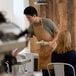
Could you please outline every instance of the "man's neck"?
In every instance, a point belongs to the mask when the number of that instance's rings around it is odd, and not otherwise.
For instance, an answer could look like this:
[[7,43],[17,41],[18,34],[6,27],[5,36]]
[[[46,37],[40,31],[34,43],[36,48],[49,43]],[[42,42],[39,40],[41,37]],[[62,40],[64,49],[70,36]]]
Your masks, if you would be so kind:
[[38,23],[42,20],[41,19],[40,17],[36,17],[36,18],[34,23]]

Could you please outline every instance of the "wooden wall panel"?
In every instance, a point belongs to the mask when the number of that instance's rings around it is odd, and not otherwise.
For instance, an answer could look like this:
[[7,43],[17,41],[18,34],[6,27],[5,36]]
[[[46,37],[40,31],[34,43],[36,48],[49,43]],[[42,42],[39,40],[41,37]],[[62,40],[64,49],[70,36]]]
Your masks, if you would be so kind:
[[60,17],[60,22],[59,26],[61,30],[63,30],[67,29],[67,16],[66,11],[67,13],[67,9],[66,5],[67,1],[66,0],[62,1],[64,0],[60,1],[57,2],[59,17]]
[[70,32],[71,32],[72,40],[72,45],[74,48],[75,44],[75,37],[74,33],[75,35],[74,28],[74,0],[68,0],[67,3],[67,10],[68,8],[67,13],[68,17],[67,22],[68,20],[67,27]]
[[51,19],[52,21],[53,19],[53,0],[47,0],[48,4],[47,6],[46,4],[47,9],[46,10],[46,17]]
[[60,23],[60,18],[58,10],[58,5],[57,0],[53,0],[53,20],[58,26]]
[[76,50],[76,0],[74,0],[74,38],[75,48]]
[[42,17],[46,17],[46,10],[45,12],[46,8],[47,10],[46,5],[41,5],[40,8],[40,16]]

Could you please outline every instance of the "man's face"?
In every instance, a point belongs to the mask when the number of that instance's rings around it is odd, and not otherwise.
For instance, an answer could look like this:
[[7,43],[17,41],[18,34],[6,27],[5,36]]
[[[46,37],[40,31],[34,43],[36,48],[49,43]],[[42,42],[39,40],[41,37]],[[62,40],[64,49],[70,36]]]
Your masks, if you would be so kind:
[[35,19],[35,16],[27,15],[26,16],[26,17],[30,23],[34,23]]

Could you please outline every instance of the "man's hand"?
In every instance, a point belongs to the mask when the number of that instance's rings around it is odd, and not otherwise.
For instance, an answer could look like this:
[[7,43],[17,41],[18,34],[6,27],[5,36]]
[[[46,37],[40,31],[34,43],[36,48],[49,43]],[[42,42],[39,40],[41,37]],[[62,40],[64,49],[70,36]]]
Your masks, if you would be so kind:
[[50,40],[48,43],[49,46],[52,46],[53,44],[52,40],[51,42]]

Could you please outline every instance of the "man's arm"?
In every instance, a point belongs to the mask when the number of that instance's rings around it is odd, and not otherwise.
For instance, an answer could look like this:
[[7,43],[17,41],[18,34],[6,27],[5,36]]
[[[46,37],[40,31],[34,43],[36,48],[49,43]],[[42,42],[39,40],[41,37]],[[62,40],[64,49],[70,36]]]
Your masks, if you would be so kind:
[[16,57],[18,54],[18,53],[22,51],[25,47],[21,47],[17,49],[12,52],[12,56]]
[[21,48],[16,49],[14,53],[11,54],[14,56],[18,56],[16,55],[20,52],[26,47],[27,47],[29,41],[32,36],[33,38],[34,33],[32,31],[31,27],[28,29],[27,29],[23,32],[18,35],[18,38],[26,34],[27,34],[26,42],[26,46],[24,47],[19,47]]
[[59,33],[59,32],[58,28],[54,33],[54,36],[52,41],[49,41],[49,45],[51,45],[57,41]]
[[29,33],[27,28],[26,30],[22,32],[16,36],[17,38],[17,39],[23,36],[24,36],[24,35]]

